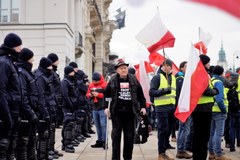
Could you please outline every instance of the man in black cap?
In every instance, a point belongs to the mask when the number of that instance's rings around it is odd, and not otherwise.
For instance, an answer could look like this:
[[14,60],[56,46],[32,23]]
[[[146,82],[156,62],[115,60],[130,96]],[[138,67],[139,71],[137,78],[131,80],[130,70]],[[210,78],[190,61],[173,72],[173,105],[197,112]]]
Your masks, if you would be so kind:
[[53,132],[51,132],[50,127],[53,118],[56,117],[56,104],[54,92],[53,81],[53,71],[52,62],[49,58],[42,57],[40,60],[39,66],[37,70],[35,72],[36,83],[38,88],[39,104],[39,109],[40,113],[39,117],[38,134],[38,158],[41,159],[51,159],[56,158],[59,156],[56,154],[52,155],[50,151],[52,150],[49,148],[50,144],[50,137],[53,136]]
[[[210,128],[212,116],[212,107],[214,104],[214,95],[218,94],[218,93],[217,89],[213,88],[211,81],[209,81],[209,86],[207,87],[202,95],[199,100],[195,109],[192,114],[193,122],[193,144],[192,148],[193,152],[193,160],[207,159],[208,144],[210,133]],[[210,58],[206,55],[201,54],[200,56],[199,56],[207,72],[209,73],[210,63]]]
[[23,100],[21,104],[21,121],[18,130],[19,136],[18,134],[18,139],[16,151],[16,159],[22,160],[24,159],[28,159],[37,160],[36,149],[36,130],[38,118],[37,115],[37,108],[38,100],[37,85],[36,87],[34,76],[31,71],[32,69],[34,59],[33,58],[34,54],[31,50],[27,48],[23,48],[20,53],[18,62],[16,64],[18,68],[20,82],[21,84],[22,94],[22,98]]
[[63,156],[63,154],[58,152],[55,148],[54,150],[55,139],[55,135],[56,127],[59,128],[59,125],[62,124],[63,117],[62,106],[63,101],[62,98],[62,91],[60,78],[58,73],[57,72],[58,65],[59,63],[59,59],[56,53],[51,53],[46,57],[52,61],[53,72],[53,82],[54,90],[56,101],[57,104],[55,110],[56,108],[56,117],[54,117],[52,118],[52,122],[50,128],[51,126],[51,131],[52,133],[50,139],[50,149],[49,154],[53,156],[55,154],[59,156]]
[[72,143],[74,140],[74,133],[73,135],[74,123],[75,119],[73,114],[75,109],[78,108],[78,99],[76,91],[76,81],[74,76],[75,74],[73,67],[69,66],[68,66],[64,68],[65,77],[64,78],[62,81],[62,88],[64,104],[63,109],[64,117],[63,121],[62,138],[62,150],[66,151],[65,152],[73,153],[76,151],[75,150]]
[[222,66],[216,65],[213,69],[213,76],[211,80],[212,83],[215,89],[216,87],[218,91],[218,94],[214,96],[215,102],[213,107],[212,108],[212,114],[211,127],[209,143],[209,159],[211,159],[230,160],[230,159],[223,155],[221,144],[222,137],[224,133],[224,129],[225,121],[227,117],[228,107],[227,96],[224,89],[224,85],[223,83],[224,79],[222,78],[224,70]]
[[144,96],[142,88],[140,84],[134,75],[128,73],[128,65],[130,65],[126,63],[120,58],[115,66],[117,74],[113,75],[110,80],[104,92],[104,97],[112,99],[109,109],[107,106],[107,100],[105,106],[105,114],[109,117],[111,113],[112,125],[112,159],[117,160],[121,159],[120,156],[121,136],[122,130],[124,135],[123,154],[123,159],[132,159],[132,154],[134,141],[135,127],[135,115],[140,113],[144,115],[146,114],[146,100]]
[[17,133],[19,117],[19,105],[21,102],[21,94],[20,83],[18,78],[18,74],[14,62],[16,62],[18,58],[19,53],[21,50],[22,41],[20,37],[13,33],[9,33],[5,38],[3,43],[0,48],[0,74],[1,72],[0,82],[0,110],[0,159],[6,159],[6,158],[10,159],[14,158],[14,155],[17,137]]
[[174,119],[174,115],[176,100],[175,102],[176,92],[176,80],[174,75],[172,75],[172,61],[169,59],[165,59],[160,67],[158,71],[158,74],[153,77],[150,84],[150,88],[149,93],[150,97],[154,98],[154,103],[157,121],[158,129],[158,155],[159,153],[158,160],[168,159],[166,160],[173,160],[173,158],[169,157],[166,153],[167,148],[168,149],[175,149],[170,145],[169,140],[169,138],[173,127]]

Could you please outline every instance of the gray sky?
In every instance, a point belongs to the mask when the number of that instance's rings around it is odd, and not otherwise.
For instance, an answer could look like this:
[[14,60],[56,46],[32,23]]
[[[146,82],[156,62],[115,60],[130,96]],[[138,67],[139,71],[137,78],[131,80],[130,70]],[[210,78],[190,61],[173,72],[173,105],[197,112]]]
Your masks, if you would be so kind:
[[[125,0],[112,0],[109,11],[111,19],[116,12],[114,11],[120,7],[127,10],[127,13],[125,21],[125,28],[114,30],[110,45],[111,52],[117,53],[121,57],[125,57],[127,61],[133,64],[139,63],[140,60],[148,60],[148,55],[143,51],[143,47],[135,38],[136,34],[149,22],[156,13],[158,6],[163,23],[176,38],[174,48],[165,49],[166,54],[174,61],[177,66],[183,61],[188,59],[191,42],[195,43],[199,40],[198,33],[198,27],[202,27],[203,31],[211,34],[213,38],[208,47],[208,55],[211,59],[211,64],[216,65],[218,59],[218,55],[221,45],[221,40],[223,40],[224,48],[227,55],[228,66],[232,68],[233,58],[233,54],[240,50],[240,20],[232,16],[227,13],[215,8],[195,3],[187,2],[184,0],[140,0],[145,2],[141,5],[136,7],[128,5]],[[235,63],[237,67],[240,65],[240,61],[238,58]],[[158,52],[162,53],[162,49]],[[133,1],[140,1],[138,0],[130,0]]]

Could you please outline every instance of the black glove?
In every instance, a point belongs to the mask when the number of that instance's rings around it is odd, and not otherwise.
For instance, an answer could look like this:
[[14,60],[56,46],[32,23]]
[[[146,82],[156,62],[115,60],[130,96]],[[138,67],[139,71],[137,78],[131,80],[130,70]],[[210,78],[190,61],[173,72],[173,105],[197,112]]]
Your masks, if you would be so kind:
[[219,94],[219,92],[217,88],[213,88],[212,90],[212,94],[215,95]]
[[163,88],[162,91],[163,94],[170,94],[171,92],[171,87],[167,87],[169,88]]

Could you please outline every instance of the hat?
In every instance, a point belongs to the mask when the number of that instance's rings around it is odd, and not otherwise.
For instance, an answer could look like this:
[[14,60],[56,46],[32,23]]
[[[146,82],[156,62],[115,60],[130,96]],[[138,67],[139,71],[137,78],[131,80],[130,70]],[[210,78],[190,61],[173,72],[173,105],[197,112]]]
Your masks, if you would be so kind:
[[213,74],[218,75],[222,75],[224,71],[223,67],[218,65],[216,65],[213,70]]
[[43,68],[45,69],[52,65],[52,61],[49,59],[45,57],[42,57],[40,60],[40,61],[39,65]]
[[58,56],[54,53],[51,53],[46,57],[49,58],[52,62],[53,63],[59,60]]
[[99,81],[100,81],[101,77],[101,74],[97,72],[94,72],[92,76],[92,80]]
[[19,55],[19,59],[23,61],[27,61],[31,59],[34,55],[34,54],[31,50],[27,48],[23,48],[20,53]]
[[78,68],[78,66],[76,62],[70,62],[69,65],[70,66],[74,68]]
[[136,71],[134,68],[130,67],[128,69],[128,73],[133,74],[134,75]]
[[165,64],[172,67],[172,61],[169,59],[165,59],[162,63],[163,66]]
[[199,56],[203,64],[204,65],[205,65],[210,62],[210,58],[206,55],[202,54]]
[[64,69],[64,74],[67,75],[68,75],[72,72],[74,72],[74,68],[71,66],[66,66]]
[[117,64],[113,67],[116,69],[121,66],[124,65],[126,65],[128,68],[129,64],[125,63],[123,59],[119,59],[117,62]]
[[6,46],[10,48],[18,47],[18,46],[22,45],[22,40],[21,39],[17,34],[13,33],[10,33],[5,37],[4,42],[4,46]]

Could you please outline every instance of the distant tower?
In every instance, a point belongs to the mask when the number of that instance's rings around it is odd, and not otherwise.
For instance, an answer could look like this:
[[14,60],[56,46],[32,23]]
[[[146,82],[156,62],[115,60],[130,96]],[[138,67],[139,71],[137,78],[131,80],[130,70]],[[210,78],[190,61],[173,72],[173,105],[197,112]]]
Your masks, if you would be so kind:
[[219,54],[219,61],[218,59],[217,64],[223,67],[224,68],[224,72],[228,70],[228,65],[226,59],[226,54],[223,48],[223,42],[221,42],[221,48],[218,54]]

